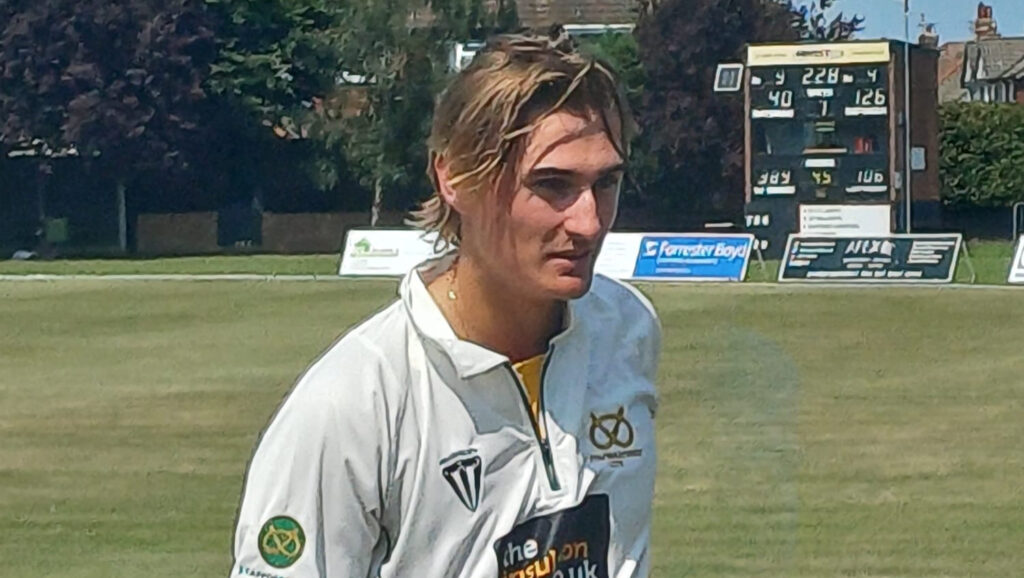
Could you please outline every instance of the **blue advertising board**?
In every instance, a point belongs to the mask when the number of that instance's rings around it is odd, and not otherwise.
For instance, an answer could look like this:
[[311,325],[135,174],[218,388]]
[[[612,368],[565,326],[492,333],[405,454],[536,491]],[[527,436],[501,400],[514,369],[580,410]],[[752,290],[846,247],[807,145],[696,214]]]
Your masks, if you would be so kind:
[[658,234],[642,236],[633,273],[633,279],[696,281],[742,281],[745,277],[754,237],[748,234],[723,235],[709,234]]

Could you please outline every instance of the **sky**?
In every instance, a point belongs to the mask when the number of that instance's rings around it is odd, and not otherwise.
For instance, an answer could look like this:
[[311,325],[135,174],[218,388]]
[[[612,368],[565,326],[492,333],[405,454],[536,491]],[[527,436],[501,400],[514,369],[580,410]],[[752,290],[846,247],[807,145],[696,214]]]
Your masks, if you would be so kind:
[[[915,42],[921,31],[920,25],[923,12],[926,22],[934,23],[940,36],[940,43],[959,40],[967,40],[973,37],[972,23],[977,13],[978,0],[910,0],[911,22],[910,37]],[[866,17],[865,30],[857,36],[862,39],[883,38],[902,40],[904,36],[903,0],[839,0],[836,7],[846,14],[856,13]],[[986,4],[992,6],[999,33],[1003,36],[1024,36],[1024,0],[985,0]]]

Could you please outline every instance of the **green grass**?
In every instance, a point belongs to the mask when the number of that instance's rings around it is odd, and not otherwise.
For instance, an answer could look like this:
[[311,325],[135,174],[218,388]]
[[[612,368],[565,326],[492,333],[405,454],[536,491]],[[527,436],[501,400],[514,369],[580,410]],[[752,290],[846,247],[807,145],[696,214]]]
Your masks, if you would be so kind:
[[337,275],[340,255],[254,255],[232,256],[187,257],[140,259],[57,260],[51,261],[0,261],[0,275],[48,274],[53,275],[117,275],[140,274],[249,274],[272,275]]
[[[654,531],[655,577],[858,577],[1019,576],[1024,565],[1024,380],[1020,340],[1024,323],[1024,292],[944,289],[818,290],[773,286],[644,286],[661,313],[666,334],[660,378],[659,465]],[[15,577],[130,577],[227,576],[232,526],[245,466],[258,431],[306,364],[348,326],[384,305],[395,294],[393,282],[292,283],[208,282],[116,283],[68,281],[0,284],[0,575]]]

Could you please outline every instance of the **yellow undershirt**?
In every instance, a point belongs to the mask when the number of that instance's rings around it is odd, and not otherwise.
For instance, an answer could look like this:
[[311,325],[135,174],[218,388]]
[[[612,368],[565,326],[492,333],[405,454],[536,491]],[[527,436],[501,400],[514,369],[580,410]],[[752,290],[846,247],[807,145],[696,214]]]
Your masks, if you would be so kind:
[[530,410],[534,418],[534,422],[538,429],[537,434],[542,438],[546,437],[543,421],[540,416],[541,383],[544,361],[545,361],[546,353],[512,364],[524,387]]

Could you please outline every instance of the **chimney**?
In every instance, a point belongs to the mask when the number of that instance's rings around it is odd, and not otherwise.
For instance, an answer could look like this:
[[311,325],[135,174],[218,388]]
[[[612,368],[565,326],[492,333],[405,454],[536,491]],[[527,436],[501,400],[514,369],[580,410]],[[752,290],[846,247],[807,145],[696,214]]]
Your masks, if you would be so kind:
[[979,2],[977,14],[977,19],[974,24],[975,37],[979,40],[989,38],[998,38],[997,25],[993,15],[993,10],[991,6],[984,4],[984,2]]
[[939,35],[936,30],[934,24],[927,24],[919,37],[918,43],[921,47],[928,48],[937,49],[939,45]]

